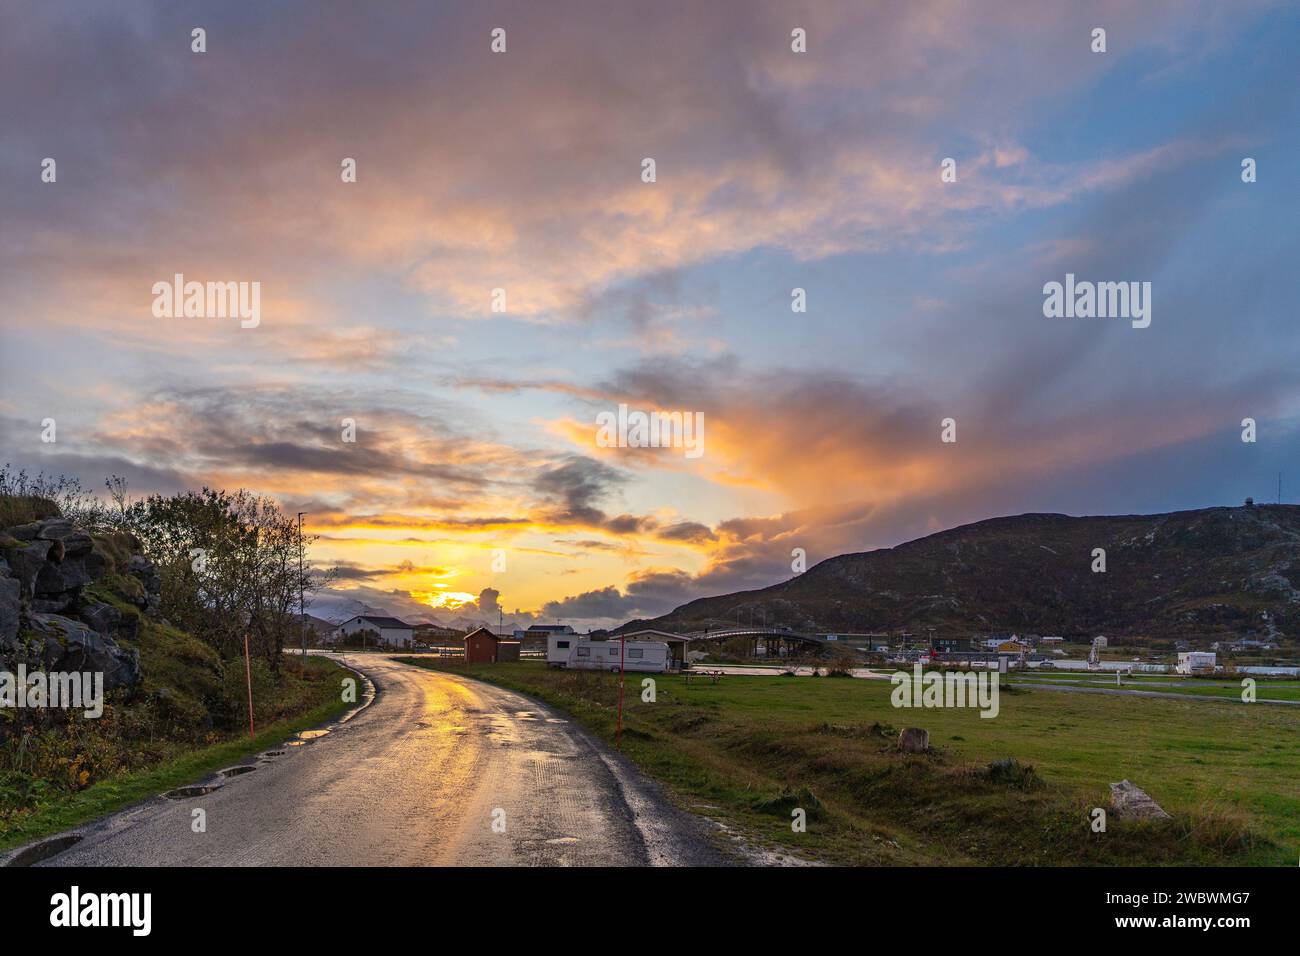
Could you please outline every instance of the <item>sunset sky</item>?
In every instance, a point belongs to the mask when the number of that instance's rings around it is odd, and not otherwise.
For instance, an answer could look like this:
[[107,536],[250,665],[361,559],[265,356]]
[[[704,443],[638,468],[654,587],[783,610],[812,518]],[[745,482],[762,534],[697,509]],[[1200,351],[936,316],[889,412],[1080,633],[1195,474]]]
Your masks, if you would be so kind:
[[[1300,496],[1300,265],[1300,6],[1294,3],[1144,3],[580,2],[4,4],[0,17],[0,446],[12,465],[74,475],[96,490],[110,472],[126,476],[134,493],[240,486],[273,495],[323,537],[314,556],[341,569],[338,593],[410,618],[438,605],[472,617],[599,626],[660,614],[693,597],[773,584],[791,576],[791,549],[804,548],[808,564],[997,515],[1043,510],[1076,514],[1153,512],[1259,500]],[[1044,318],[1042,285],[1065,278],[1153,283],[1153,322]],[[704,413],[705,452],[597,447],[595,417],[618,406]],[[155,318],[152,285],[182,272],[190,280],[261,282],[261,325],[220,318]],[[1258,420],[1259,442],[1241,442],[1242,418]],[[191,53],[192,28],[207,30],[207,53]],[[1107,52],[1090,51],[1092,28],[1107,29]],[[340,181],[343,158],[356,158],[357,183]],[[791,52],[792,29],[807,30],[807,53]],[[1258,182],[1242,183],[1242,158],[1257,161]],[[943,158],[956,159],[957,182],[940,182]],[[806,289],[808,312],[791,312],[793,288]],[[57,442],[41,442],[42,419],[57,420]],[[41,182],[43,158],[57,160],[57,182]],[[656,159],[657,182],[642,182],[642,158]],[[957,442],[939,441],[946,417],[957,420]],[[489,49],[495,27],[507,30],[507,52]],[[491,311],[493,288],[506,289],[507,312]],[[342,419],[356,420],[357,442],[341,441]]]

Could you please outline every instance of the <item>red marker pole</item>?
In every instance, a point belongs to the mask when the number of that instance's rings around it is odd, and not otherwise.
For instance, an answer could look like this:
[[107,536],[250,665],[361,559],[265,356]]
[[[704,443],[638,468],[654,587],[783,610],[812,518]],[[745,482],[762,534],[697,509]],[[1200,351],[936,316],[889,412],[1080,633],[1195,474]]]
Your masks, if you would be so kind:
[[620,676],[619,693],[618,716],[618,723],[616,735],[616,747],[621,748],[621,730],[623,703],[624,667],[625,643],[625,635],[620,635]]
[[251,660],[249,652],[249,639],[246,631],[245,639],[246,673],[248,692],[249,720],[250,728],[250,738],[255,736],[254,729],[253,706],[251,682]]

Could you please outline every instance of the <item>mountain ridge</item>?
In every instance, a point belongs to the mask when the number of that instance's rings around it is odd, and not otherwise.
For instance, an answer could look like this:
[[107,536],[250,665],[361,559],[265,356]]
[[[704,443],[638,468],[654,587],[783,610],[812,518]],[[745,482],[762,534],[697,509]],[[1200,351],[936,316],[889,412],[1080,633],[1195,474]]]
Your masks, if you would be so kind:
[[[1286,637],[1300,637],[1300,505],[1215,507],[1150,515],[1077,516],[1040,512],[990,518],[938,532],[888,548],[842,554],[823,560],[802,574],[768,587],[697,599],[655,619],[627,622],[619,631],[643,627],[693,631],[742,617],[806,631],[891,631],[934,628],[937,633],[1020,631],[1068,635],[1228,636],[1255,633]],[[1093,572],[1095,547],[1105,550],[1105,571]]]

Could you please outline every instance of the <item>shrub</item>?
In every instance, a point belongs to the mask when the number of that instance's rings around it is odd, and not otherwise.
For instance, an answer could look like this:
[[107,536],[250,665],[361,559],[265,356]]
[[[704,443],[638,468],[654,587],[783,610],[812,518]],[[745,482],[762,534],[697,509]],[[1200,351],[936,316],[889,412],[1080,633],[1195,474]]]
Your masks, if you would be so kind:
[[56,504],[49,499],[33,496],[0,495],[0,528],[7,528],[49,518],[59,517],[59,510]]
[[993,782],[1005,785],[1017,789],[1028,791],[1042,788],[1044,784],[1032,765],[1023,765],[1013,756],[989,763],[986,771],[988,778]]

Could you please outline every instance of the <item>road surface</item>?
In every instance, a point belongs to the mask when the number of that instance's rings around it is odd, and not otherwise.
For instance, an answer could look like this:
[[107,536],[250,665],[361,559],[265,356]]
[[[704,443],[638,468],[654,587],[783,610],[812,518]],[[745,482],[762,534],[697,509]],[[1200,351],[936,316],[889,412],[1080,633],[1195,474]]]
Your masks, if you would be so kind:
[[[669,805],[656,788],[625,761],[558,714],[518,694],[475,681],[401,664],[369,653],[343,659],[372,677],[380,692],[372,704],[310,742],[278,748],[283,754],[245,761],[256,770],[221,779],[219,790],[177,799],[162,796],[74,831],[82,840],[37,865],[56,866],[177,865],[265,866],[288,865],[685,865],[726,863],[711,847],[709,823]],[[206,832],[195,833],[192,826],[198,808],[206,812]]]

